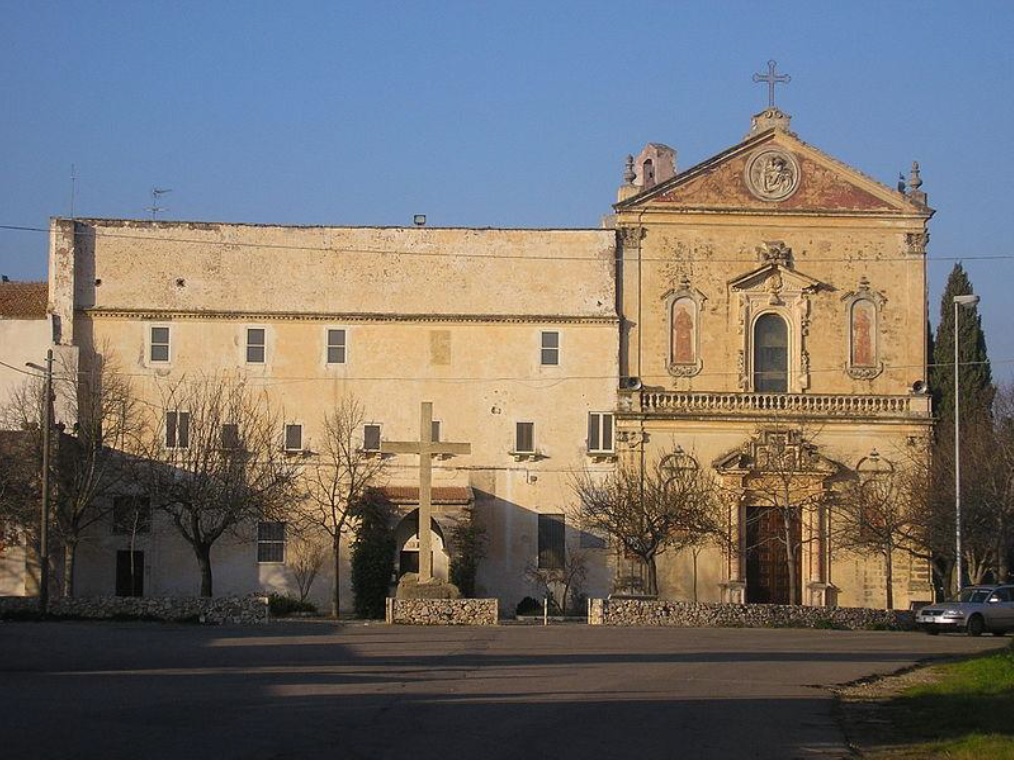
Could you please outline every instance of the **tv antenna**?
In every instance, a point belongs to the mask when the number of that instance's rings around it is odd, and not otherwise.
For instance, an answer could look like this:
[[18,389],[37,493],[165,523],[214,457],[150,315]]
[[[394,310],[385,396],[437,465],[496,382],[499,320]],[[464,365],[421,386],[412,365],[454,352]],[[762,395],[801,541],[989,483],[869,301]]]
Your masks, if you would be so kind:
[[153,187],[151,191],[152,199],[152,203],[150,207],[146,207],[146,211],[150,211],[152,220],[155,220],[157,214],[164,211],[168,211],[166,207],[160,206],[160,201],[162,196],[171,192],[173,190]]
[[71,220],[75,218],[76,187],[77,178],[75,165],[72,162],[70,177],[71,183],[70,206],[70,214]]

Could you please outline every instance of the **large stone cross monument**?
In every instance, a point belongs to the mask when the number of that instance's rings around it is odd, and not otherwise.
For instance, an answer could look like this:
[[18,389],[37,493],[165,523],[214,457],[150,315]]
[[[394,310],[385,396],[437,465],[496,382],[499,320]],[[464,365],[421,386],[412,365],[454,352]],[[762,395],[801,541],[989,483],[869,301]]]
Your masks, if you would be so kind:
[[418,454],[420,458],[419,469],[419,519],[418,523],[419,547],[419,581],[424,584],[432,579],[432,551],[431,532],[432,496],[432,455],[445,455],[470,454],[470,444],[433,441],[432,402],[421,402],[420,441],[412,442],[381,442],[381,453],[404,454]]

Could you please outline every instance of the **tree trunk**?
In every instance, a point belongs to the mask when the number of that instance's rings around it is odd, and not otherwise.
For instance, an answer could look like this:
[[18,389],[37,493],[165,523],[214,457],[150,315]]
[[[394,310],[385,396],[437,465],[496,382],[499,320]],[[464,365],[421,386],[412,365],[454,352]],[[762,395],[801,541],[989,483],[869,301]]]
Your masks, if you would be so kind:
[[340,618],[340,534],[336,534],[333,538],[332,548],[333,554],[333,565],[334,577],[332,603],[332,616],[336,619]]
[[783,526],[786,554],[787,577],[789,589],[789,605],[799,605],[798,584],[796,570],[796,549],[794,541],[793,524],[793,512],[786,502],[786,506],[783,510]]
[[64,566],[62,592],[65,597],[72,598],[74,594],[74,574],[76,562],[76,557],[77,539],[68,539],[64,545]]
[[210,545],[195,545],[194,549],[200,570],[201,578],[201,585],[200,596],[209,598],[213,596],[213,585],[212,568],[210,555],[211,549]]
[[885,564],[886,606],[887,610],[893,610],[894,606],[893,591],[893,548],[889,546],[885,554]]
[[646,587],[646,591],[650,596],[658,596],[657,571],[655,555],[650,555],[644,559],[647,574]]

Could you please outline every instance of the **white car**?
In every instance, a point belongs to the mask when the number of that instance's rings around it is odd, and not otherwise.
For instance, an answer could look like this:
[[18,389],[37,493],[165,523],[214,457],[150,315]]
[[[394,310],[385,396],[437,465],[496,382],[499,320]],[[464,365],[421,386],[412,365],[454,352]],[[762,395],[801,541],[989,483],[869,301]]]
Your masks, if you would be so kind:
[[928,633],[933,635],[946,630],[963,631],[972,636],[978,636],[987,631],[1003,636],[1008,630],[1014,630],[1014,585],[979,585],[961,589],[958,600],[932,604],[921,608],[916,616],[916,623]]

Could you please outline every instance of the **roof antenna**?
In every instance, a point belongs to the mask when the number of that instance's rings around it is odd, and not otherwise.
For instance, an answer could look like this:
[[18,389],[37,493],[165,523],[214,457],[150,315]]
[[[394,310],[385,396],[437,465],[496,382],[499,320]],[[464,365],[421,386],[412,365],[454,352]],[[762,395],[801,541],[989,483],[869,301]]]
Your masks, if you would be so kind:
[[76,184],[76,167],[72,162],[71,169],[71,178],[70,213],[70,219],[75,219]]
[[152,199],[152,203],[150,207],[146,207],[146,211],[150,211],[152,220],[155,220],[157,214],[168,209],[159,205],[159,202],[162,196],[173,191],[170,189],[161,189],[154,186],[151,191]]

